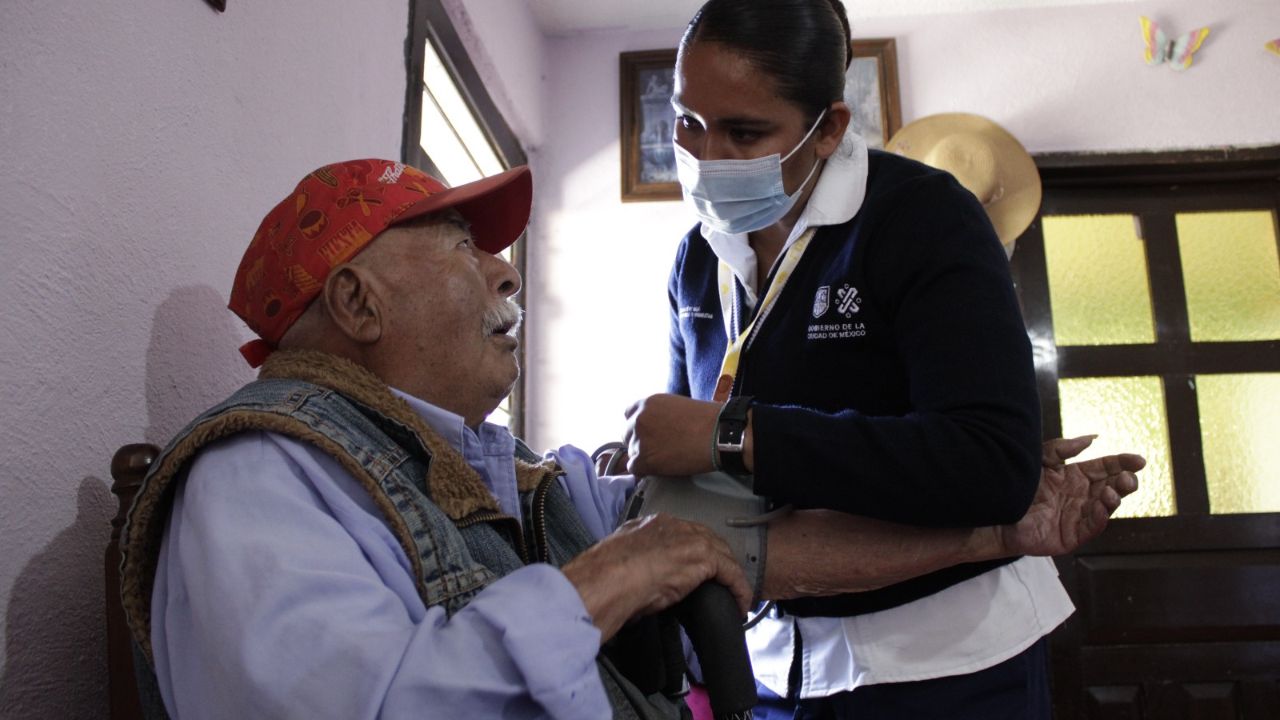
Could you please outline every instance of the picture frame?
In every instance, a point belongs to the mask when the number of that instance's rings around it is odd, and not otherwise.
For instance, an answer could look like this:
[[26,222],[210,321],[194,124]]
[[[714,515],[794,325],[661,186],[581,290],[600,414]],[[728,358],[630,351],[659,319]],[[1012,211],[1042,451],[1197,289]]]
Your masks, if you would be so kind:
[[846,74],[845,98],[853,113],[852,122],[866,141],[869,148],[883,150],[890,139],[901,127],[901,112],[895,40],[891,37],[853,40],[853,56]]
[[676,175],[676,166],[672,143],[675,114],[670,102],[674,80],[676,49],[620,52],[621,180],[621,198],[622,202],[681,200],[681,191]]

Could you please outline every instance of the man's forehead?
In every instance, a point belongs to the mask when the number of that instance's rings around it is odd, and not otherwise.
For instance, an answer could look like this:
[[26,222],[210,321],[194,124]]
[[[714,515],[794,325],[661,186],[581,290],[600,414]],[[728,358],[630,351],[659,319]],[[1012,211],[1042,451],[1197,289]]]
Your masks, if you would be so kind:
[[469,227],[470,223],[466,219],[456,208],[450,208],[439,213],[435,214],[438,220],[444,222]]
[[463,215],[454,208],[449,208],[444,210],[415,217],[396,224],[392,227],[423,228],[441,225],[452,225],[469,231],[470,224]]

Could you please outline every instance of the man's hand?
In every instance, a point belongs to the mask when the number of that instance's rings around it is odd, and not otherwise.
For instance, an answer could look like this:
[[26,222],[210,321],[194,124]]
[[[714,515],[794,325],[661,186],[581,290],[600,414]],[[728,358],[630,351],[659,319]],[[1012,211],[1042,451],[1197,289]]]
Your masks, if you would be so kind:
[[628,422],[624,441],[629,455],[628,472],[639,477],[652,474],[686,476],[714,470],[711,447],[717,421],[722,405],[671,394],[656,394],[637,402],[626,410]]
[[1094,435],[1071,439],[1055,439],[1044,442],[1042,448],[1042,475],[1033,504],[1019,522],[999,528],[1000,538],[1009,555],[1027,555],[1048,556],[1068,554],[1103,531],[1111,515],[1120,506],[1121,498],[1135,491],[1138,485],[1134,473],[1145,467],[1145,458],[1134,454],[1112,455],[1067,465],[1066,461],[1091,445]]
[[726,543],[705,526],[662,514],[631,520],[564,566],[562,571],[579,592],[592,619],[601,632],[601,643],[607,641],[630,619],[662,610],[675,604],[704,582],[712,579],[726,586],[733,593],[744,616],[749,608],[752,591],[741,568]]

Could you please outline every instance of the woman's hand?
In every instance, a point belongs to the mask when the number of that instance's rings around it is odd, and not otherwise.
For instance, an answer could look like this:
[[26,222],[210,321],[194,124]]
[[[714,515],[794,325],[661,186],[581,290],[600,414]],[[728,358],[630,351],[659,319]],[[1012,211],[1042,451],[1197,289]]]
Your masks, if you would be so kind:
[[629,455],[628,472],[638,477],[646,475],[665,475],[686,476],[714,470],[711,445],[721,407],[720,403],[702,401],[671,394],[656,394],[637,402],[625,411],[628,422],[624,441]]

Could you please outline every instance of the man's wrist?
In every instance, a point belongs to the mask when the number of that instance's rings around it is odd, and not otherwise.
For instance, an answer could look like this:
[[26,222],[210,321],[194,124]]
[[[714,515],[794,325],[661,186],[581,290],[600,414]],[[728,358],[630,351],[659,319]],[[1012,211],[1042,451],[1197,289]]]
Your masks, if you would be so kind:
[[963,556],[959,562],[980,562],[1004,558],[1013,554],[1008,548],[1004,538],[1003,526],[986,526],[972,529],[963,545]]
[[632,615],[635,608],[635,599],[643,588],[630,588],[634,574],[628,571],[618,572],[615,567],[601,568],[595,556],[587,557],[588,552],[581,554],[562,567],[560,571],[581,597],[583,605],[592,622],[601,633],[601,644],[611,639]]

